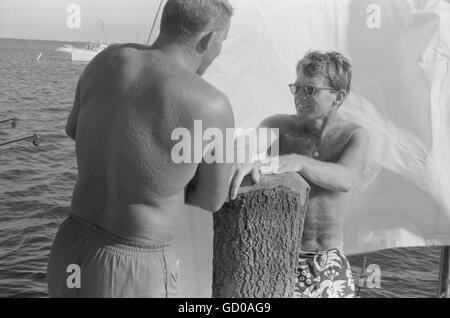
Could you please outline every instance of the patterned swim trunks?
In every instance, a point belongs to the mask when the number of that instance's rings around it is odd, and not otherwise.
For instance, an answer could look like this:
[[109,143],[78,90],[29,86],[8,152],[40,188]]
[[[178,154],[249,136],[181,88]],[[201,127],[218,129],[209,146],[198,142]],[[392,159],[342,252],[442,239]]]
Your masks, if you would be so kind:
[[313,253],[305,252],[301,252],[300,256],[294,295],[294,298],[353,298],[355,295],[355,287],[349,262],[345,256],[342,248],[338,248],[322,252]]

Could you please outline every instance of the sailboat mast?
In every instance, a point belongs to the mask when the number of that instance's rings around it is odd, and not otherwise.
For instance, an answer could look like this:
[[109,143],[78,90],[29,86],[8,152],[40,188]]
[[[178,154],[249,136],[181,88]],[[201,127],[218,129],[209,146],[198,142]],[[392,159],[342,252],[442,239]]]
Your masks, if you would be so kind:
[[146,44],[149,45],[151,40],[156,23],[164,2],[164,0],[161,0],[156,14],[153,22],[149,36]]
[[100,44],[103,44],[104,42],[104,24],[103,20],[101,20],[100,25]]

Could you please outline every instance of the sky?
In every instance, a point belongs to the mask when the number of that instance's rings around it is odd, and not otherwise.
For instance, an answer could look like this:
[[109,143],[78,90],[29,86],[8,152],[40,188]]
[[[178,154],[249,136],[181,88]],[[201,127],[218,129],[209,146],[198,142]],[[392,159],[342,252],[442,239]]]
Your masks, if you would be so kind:
[[0,0],[0,38],[12,38],[86,42],[100,39],[101,20],[103,21],[107,42],[146,42],[158,8],[161,0]]

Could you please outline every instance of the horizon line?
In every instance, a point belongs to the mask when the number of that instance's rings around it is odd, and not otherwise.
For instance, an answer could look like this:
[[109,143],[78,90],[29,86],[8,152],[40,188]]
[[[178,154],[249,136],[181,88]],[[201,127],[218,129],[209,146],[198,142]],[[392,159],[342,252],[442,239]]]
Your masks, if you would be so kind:
[[[29,37],[31,38],[11,37],[1,37],[0,35],[0,40],[16,40],[33,41],[37,41],[56,42],[60,42],[65,43],[63,42],[74,43],[83,43],[98,42],[96,41],[80,41],[60,40],[56,40],[44,39]],[[133,43],[138,44],[147,45],[147,44],[130,41],[125,41],[127,42],[109,42],[110,44],[114,44],[118,43],[122,44]]]

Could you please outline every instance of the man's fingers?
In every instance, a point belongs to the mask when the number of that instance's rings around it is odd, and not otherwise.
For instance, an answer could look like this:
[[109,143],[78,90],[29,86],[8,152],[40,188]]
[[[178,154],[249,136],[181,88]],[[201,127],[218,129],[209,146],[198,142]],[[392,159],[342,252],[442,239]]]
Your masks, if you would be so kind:
[[231,184],[234,180],[235,177],[238,170],[236,166],[237,165],[233,165],[231,170],[231,174],[229,182],[230,186]]
[[228,202],[232,200],[232,192],[234,188],[234,185],[236,181],[236,177],[238,176],[239,171],[240,170],[235,168],[237,167],[233,166],[232,171],[231,177],[229,183],[229,192],[227,197],[227,201],[225,202]]
[[260,176],[259,169],[255,168],[252,171],[252,178],[255,183],[259,183],[260,181]]
[[238,172],[234,179],[232,184],[231,195],[231,200],[232,200],[236,199],[237,195],[243,180],[246,175],[247,174],[240,172],[242,171],[238,171]]
[[278,167],[272,166],[262,166],[260,170],[261,172],[261,174],[266,175],[276,174],[277,172]]

